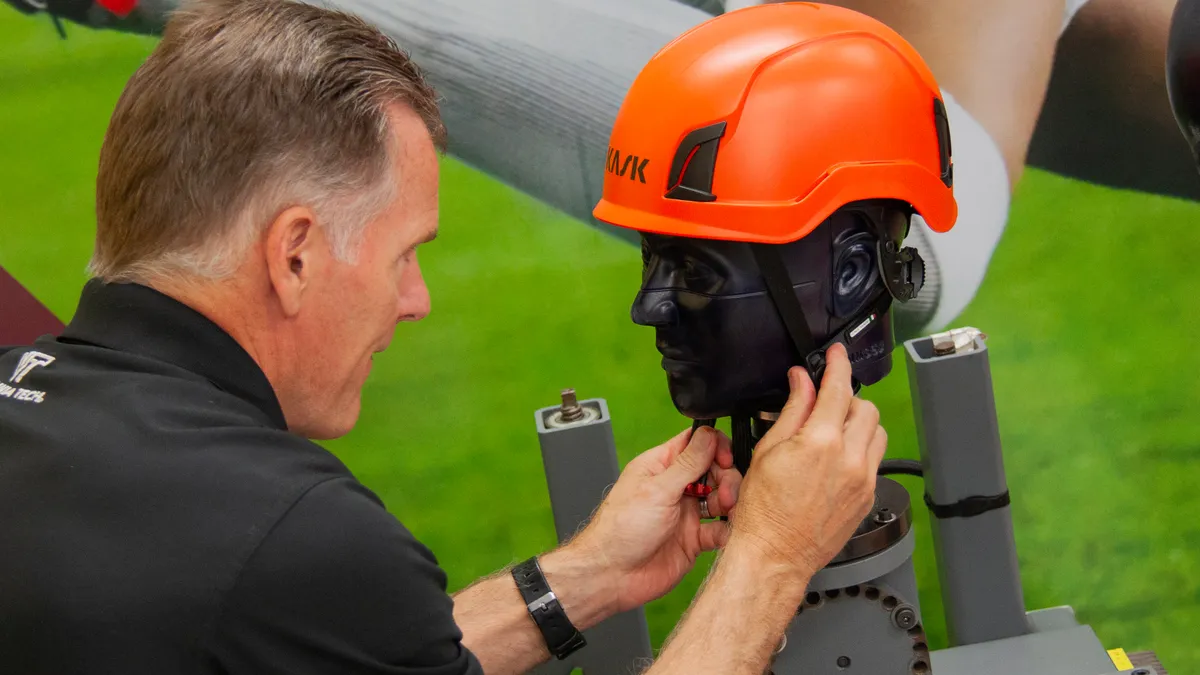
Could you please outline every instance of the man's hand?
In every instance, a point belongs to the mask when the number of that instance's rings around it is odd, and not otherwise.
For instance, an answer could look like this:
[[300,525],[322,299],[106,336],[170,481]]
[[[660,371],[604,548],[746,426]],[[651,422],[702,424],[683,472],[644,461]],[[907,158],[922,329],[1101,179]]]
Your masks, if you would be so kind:
[[570,548],[586,550],[610,572],[616,612],[626,611],[660,597],[673,588],[692,567],[699,553],[723,547],[729,535],[728,523],[719,521],[701,522],[698,499],[683,495],[685,487],[709,473],[715,478],[716,488],[707,498],[710,516],[716,517],[732,513],[737,502],[741,476],[734,467],[730,441],[724,433],[708,428],[702,428],[694,432],[686,430],[667,442],[640,455],[628,464],[585,530],[570,544]]
[[[645,604],[672,589],[693,565],[699,552],[720,547],[724,550],[701,593],[648,675],[688,675],[703,671],[734,675],[760,675],[804,594],[810,578],[842,548],[871,506],[876,472],[887,444],[875,407],[852,396],[850,364],[843,346],[827,351],[827,366],[819,398],[802,368],[789,373],[792,393],[774,428],[760,441],[744,484],[733,464],[729,438],[712,430],[686,431],[630,462],[587,528],[567,545],[542,557],[542,568],[569,618],[583,631],[613,614]],[[463,631],[464,641],[490,673],[523,673],[550,656],[509,575],[502,574],[480,582],[455,595],[455,617]],[[724,521],[700,522],[697,499],[683,496],[685,487],[707,473],[714,475],[718,488],[707,498],[711,516],[731,514],[732,532]]]
[[772,430],[760,441],[741,489],[732,534],[699,596],[647,675],[689,675],[703,671],[734,675],[759,675],[767,669],[771,654],[801,601],[812,575],[822,568],[845,544],[871,506],[876,472],[886,446],[886,436],[878,424],[878,413],[872,404],[854,398],[851,386],[851,368],[845,349],[838,344],[827,352],[827,365],[819,398],[804,370],[795,368],[789,373],[792,395]]
[[758,444],[743,489],[734,534],[761,550],[768,558],[800,568],[802,574],[813,575],[840,551],[872,506],[878,467],[886,450],[887,434],[879,424],[879,413],[875,406],[854,396],[851,383],[851,366],[844,347],[839,344],[831,348],[819,398],[815,396],[811,381],[803,368],[793,368],[789,373],[792,395],[776,423]]

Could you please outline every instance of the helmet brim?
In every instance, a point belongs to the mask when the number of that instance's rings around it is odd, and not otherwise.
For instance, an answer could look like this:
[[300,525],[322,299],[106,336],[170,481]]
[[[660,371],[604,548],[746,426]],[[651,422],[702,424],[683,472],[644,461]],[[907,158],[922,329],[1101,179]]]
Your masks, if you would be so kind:
[[957,205],[951,192],[938,176],[919,164],[908,162],[849,163],[836,166],[804,195],[787,202],[722,202],[719,194],[714,202],[684,202],[663,198],[662,208],[656,214],[620,205],[602,198],[593,211],[595,219],[614,226],[645,232],[693,238],[776,244],[790,243],[806,236],[843,205],[866,200],[892,199],[910,204],[933,231],[941,233],[951,230],[957,219]]

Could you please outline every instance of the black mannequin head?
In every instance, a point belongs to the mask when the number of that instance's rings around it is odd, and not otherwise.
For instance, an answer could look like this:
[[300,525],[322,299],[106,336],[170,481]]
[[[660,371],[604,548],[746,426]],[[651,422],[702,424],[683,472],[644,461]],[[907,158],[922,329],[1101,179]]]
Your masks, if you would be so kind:
[[[680,413],[697,420],[780,410],[788,395],[787,370],[803,362],[768,291],[749,243],[690,238],[643,233],[643,284],[630,312],[635,323],[655,328],[672,399]],[[814,339],[821,345],[856,320],[887,290],[878,264],[876,246],[885,233],[898,242],[906,233],[910,211],[906,205],[889,202],[859,202],[839,210],[801,240],[777,246]],[[848,347],[856,379],[863,384],[874,384],[890,371],[893,345],[890,314],[885,313],[852,339]]]

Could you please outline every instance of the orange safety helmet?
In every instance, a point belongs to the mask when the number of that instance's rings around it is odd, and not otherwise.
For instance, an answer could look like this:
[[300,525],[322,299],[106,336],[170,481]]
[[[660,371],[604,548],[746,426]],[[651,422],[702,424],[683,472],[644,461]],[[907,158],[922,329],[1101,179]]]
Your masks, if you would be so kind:
[[843,205],[862,199],[894,199],[909,203],[934,231],[947,232],[956,220],[948,121],[937,83],[919,54],[893,30],[864,14],[837,7],[807,2],[753,6],[708,20],[669,43],[653,57],[636,78],[617,115],[609,147],[602,198],[592,213],[601,222],[636,230],[689,237],[778,244],[800,240]]

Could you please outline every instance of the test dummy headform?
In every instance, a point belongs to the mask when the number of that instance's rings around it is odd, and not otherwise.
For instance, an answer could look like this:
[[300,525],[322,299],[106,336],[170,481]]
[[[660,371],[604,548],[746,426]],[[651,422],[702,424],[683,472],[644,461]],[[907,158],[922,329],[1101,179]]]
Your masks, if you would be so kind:
[[821,226],[850,205],[893,203],[921,216],[936,233],[950,230],[956,218],[948,121],[938,86],[926,65],[911,46],[885,25],[860,13],[827,5],[788,3],[751,7],[713,18],[677,38],[654,56],[634,81],[617,116],[610,141],[603,194],[593,214],[600,221],[639,231],[647,238],[665,236],[720,243],[739,242],[752,253],[748,263],[763,280],[774,312],[795,346],[796,364],[806,366],[817,385],[824,368],[823,353],[832,342],[853,342],[855,329],[889,311],[891,300],[905,301],[917,293],[923,280],[923,265],[914,250],[901,247],[908,223],[877,222],[878,295],[833,331],[826,331],[828,312],[803,307],[780,251],[813,238]]

